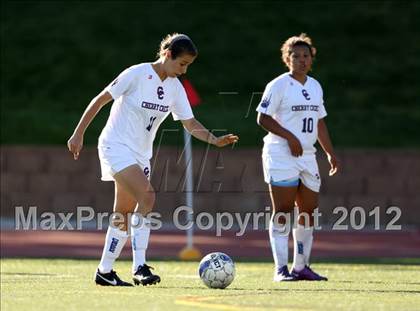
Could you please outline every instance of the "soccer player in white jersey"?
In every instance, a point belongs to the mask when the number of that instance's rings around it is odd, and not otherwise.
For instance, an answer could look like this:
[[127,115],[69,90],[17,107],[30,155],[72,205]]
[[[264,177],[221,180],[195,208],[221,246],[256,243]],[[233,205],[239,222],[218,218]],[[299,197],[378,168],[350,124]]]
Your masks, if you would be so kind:
[[[331,167],[330,175],[334,175],[338,168],[338,161],[334,153],[333,148],[324,119],[327,115],[323,101],[323,92],[319,83],[313,78],[308,76],[316,51],[312,44],[311,39],[305,34],[288,38],[281,47],[282,59],[290,71],[281,75],[268,83],[257,109],[258,114],[257,123],[268,132],[264,139],[264,145],[262,154],[264,178],[269,187],[270,194],[273,207],[273,212],[269,228],[269,236],[275,264],[274,281],[311,280],[328,280],[316,273],[309,267],[309,260],[313,238],[313,217],[312,213],[318,204],[318,196],[321,183],[315,153],[314,144],[318,141],[326,154]],[[299,210],[300,216],[293,230],[294,248],[293,266],[290,274],[287,266],[288,260],[288,241],[290,225],[288,217],[295,207],[295,203]],[[309,223],[305,224],[304,212],[309,216]]]
[[[188,67],[195,59],[198,53],[194,44],[188,36],[181,34],[172,34],[163,39],[160,46],[158,60],[152,63],[143,63],[130,67],[123,72],[89,103],[67,145],[75,160],[77,160],[83,145],[84,132],[101,108],[114,99],[109,118],[99,138],[98,149],[103,181],[115,181],[115,191],[114,211],[124,215],[124,223],[118,226],[118,219],[112,219],[107,232],[102,257],[95,275],[95,281],[97,285],[124,286],[132,286],[132,284],[121,280],[112,268],[114,262],[118,257],[127,239],[131,235],[133,254],[133,280],[136,285],[148,285],[160,282],[160,277],[150,271],[151,267],[147,265],[145,256],[150,233],[150,223],[145,216],[152,211],[155,201],[155,195],[149,180],[153,141],[159,126],[171,112],[174,120],[180,120],[185,128],[198,139],[220,147],[236,142],[239,138],[232,134],[216,137],[194,118],[185,90],[177,77],[186,73]],[[131,220],[127,216],[135,212]],[[133,221],[133,225],[129,226],[129,221]]]

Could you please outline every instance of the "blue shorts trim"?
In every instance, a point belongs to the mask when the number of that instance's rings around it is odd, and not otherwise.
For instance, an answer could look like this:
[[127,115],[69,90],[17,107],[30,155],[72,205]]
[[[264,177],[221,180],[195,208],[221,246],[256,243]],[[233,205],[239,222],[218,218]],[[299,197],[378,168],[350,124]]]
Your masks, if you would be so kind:
[[281,187],[295,187],[299,185],[299,178],[294,178],[286,180],[278,181],[274,181],[271,177],[270,183],[271,185]]

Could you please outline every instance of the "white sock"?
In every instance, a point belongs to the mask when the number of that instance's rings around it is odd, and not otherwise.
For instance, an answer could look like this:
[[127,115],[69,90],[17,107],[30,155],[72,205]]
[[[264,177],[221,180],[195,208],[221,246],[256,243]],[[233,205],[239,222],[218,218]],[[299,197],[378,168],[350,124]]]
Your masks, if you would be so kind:
[[120,254],[127,240],[128,236],[127,232],[113,227],[109,226],[106,234],[105,243],[101,259],[98,268],[101,273],[108,273],[112,270],[113,264]]
[[313,237],[313,227],[309,227],[305,229],[305,227],[299,224],[296,226],[298,227],[293,229],[294,245],[294,250],[293,269],[297,271],[302,270],[309,261],[309,258],[311,250]]
[[287,264],[288,260],[288,242],[289,234],[287,226],[284,224],[277,224],[279,223],[274,224],[272,216],[269,226],[269,232],[270,242],[274,260],[276,272],[280,268]]
[[138,267],[144,265],[146,260],[146,251],[148,244],[150,233],[150,221],[139,214],[135,214],[132,216],[131,233],[131,238],[133,258],[133,265],[132,269],[134,274],[136,272]]
[[312,248],[313,240],[313,227],[310,227],[312,230],[311,234],[306,243],[307,243],[307,245],[304,249],[305,261],[305,265],[308,265],[309,267],[310,256]]

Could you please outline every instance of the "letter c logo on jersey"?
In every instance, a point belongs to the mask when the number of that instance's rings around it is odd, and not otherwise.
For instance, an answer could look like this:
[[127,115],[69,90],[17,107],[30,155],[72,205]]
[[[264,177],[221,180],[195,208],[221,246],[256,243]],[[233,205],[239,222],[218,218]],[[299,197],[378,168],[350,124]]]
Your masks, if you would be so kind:
[[157,91],[158,99],[162,100],[164,97],[164,92],[163,87],[159,86],[157,89]]
[[302,95],[304,96],[306,100],[310,100],[310,97],[308,93],[304,88],[302,91]]

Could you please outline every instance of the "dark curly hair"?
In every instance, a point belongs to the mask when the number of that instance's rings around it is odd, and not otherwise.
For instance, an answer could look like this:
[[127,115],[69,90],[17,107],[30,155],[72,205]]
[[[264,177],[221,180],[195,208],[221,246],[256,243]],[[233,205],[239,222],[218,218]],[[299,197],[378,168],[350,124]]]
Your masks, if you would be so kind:
[[280,49],[283,62],[288,66],[288,65],[287,61],[292,52],[293,47],[298,46],[307,46],[313,59],[315,57],[316,53],[316,48],[312,45],[312,41],[311,38],[304,33],[302,33],[298,36],[294,36],[287,39],[283,44]]

